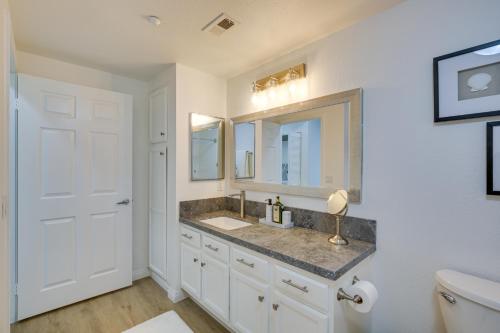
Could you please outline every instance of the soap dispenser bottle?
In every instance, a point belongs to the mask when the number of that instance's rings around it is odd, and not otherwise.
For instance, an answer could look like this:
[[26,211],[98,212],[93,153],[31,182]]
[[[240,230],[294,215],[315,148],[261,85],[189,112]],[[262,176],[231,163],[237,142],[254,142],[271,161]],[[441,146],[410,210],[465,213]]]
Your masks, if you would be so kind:
[[274,223],[282,224],[282,221],[284,206],[280,201],[280,197],[278,196],[276,197],[276,201],[273,205],[273,210],[272,219]]
[[270,199],[266,199],[266,214],[265,218],[267,223],[271,223],[273,219],[272,218],[273,212],[273,208],[272,199],[268,198]]

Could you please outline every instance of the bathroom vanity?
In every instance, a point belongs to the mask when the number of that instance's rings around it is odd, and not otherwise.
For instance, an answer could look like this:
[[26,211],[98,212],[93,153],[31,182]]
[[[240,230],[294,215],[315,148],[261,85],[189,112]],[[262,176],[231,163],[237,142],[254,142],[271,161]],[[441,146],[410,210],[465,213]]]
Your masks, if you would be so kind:
[[248,216],[243,220],[251,225],[230,230],[207,223],[221,217],[241,219],[236,211],[226,209],[203,212],[183,212],[181,203],[180,231],[181,245],[181,287],[198,303],[229,329],[239,332],[304,332],[313,333],[370,331],[366,326],[369,316],[355,312],[346,301],[338,302],[336,296],[339,288],[349,286],[355,275],[362,279],[370,279],[371,254],[375,252],[375,243],[349,238],[349,245],[338,247],[327,242],[329,234],[311,229],[297,227],[289,229],[281,229],[259,224],[256,217]]

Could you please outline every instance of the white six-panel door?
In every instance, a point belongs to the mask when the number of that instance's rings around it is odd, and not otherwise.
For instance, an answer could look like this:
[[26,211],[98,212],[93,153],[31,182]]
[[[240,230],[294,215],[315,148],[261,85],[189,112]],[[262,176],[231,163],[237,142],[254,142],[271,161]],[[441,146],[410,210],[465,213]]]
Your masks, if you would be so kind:
[[131,207],[132,189],[132,131],[131,127],[132,107],[132,98],[127,95],[54,81],[25,75],[19,75],[19,132],[18,147],[19,168],[18,191],[18,271],[19,275],[18,294],[18,318],[22,319],[84,299],[130,285],[132,280]]

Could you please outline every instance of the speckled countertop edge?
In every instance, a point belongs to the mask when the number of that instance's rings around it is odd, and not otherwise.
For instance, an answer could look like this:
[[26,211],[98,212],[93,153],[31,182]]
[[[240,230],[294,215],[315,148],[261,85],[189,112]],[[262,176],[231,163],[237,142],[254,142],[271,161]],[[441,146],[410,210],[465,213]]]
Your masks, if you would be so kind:
[[[366,248],[355,256],[342,266],[334,270],[325,268],[304,260],[298,259],[277,251],[231,235],[228,231],[211,226],[199,221],[202,219],[209,217],[223,216],[236,217],[232,212],[220,212],[213,212],[210,216],[206,214],[191,216],[180,216],[180,222],[186,225],[226,240],[275,259],[298,268],[320,276],[327,279],[335,281],[348,271],[370,255],[376,251],[376,245],[364,242]],[[248,217],[243,220],[254,224],[258,224],[257,219],[252,217]],[[273,227],[263,226],[267,228],[274,229]],[[358,242],[360,241],[350,240],[352,242]],[[327,233],[324,238],[328,237]]]

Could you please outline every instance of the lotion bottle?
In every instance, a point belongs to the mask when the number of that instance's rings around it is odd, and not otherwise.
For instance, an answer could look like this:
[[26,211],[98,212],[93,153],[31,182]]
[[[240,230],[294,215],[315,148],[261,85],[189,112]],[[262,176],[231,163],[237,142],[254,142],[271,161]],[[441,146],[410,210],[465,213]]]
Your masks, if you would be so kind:
[[266,205],[266,214],[265,218],[267,223],[271,223],[272,221],[273,207],[272,203],[272,199],[266,199],[267,204]]

